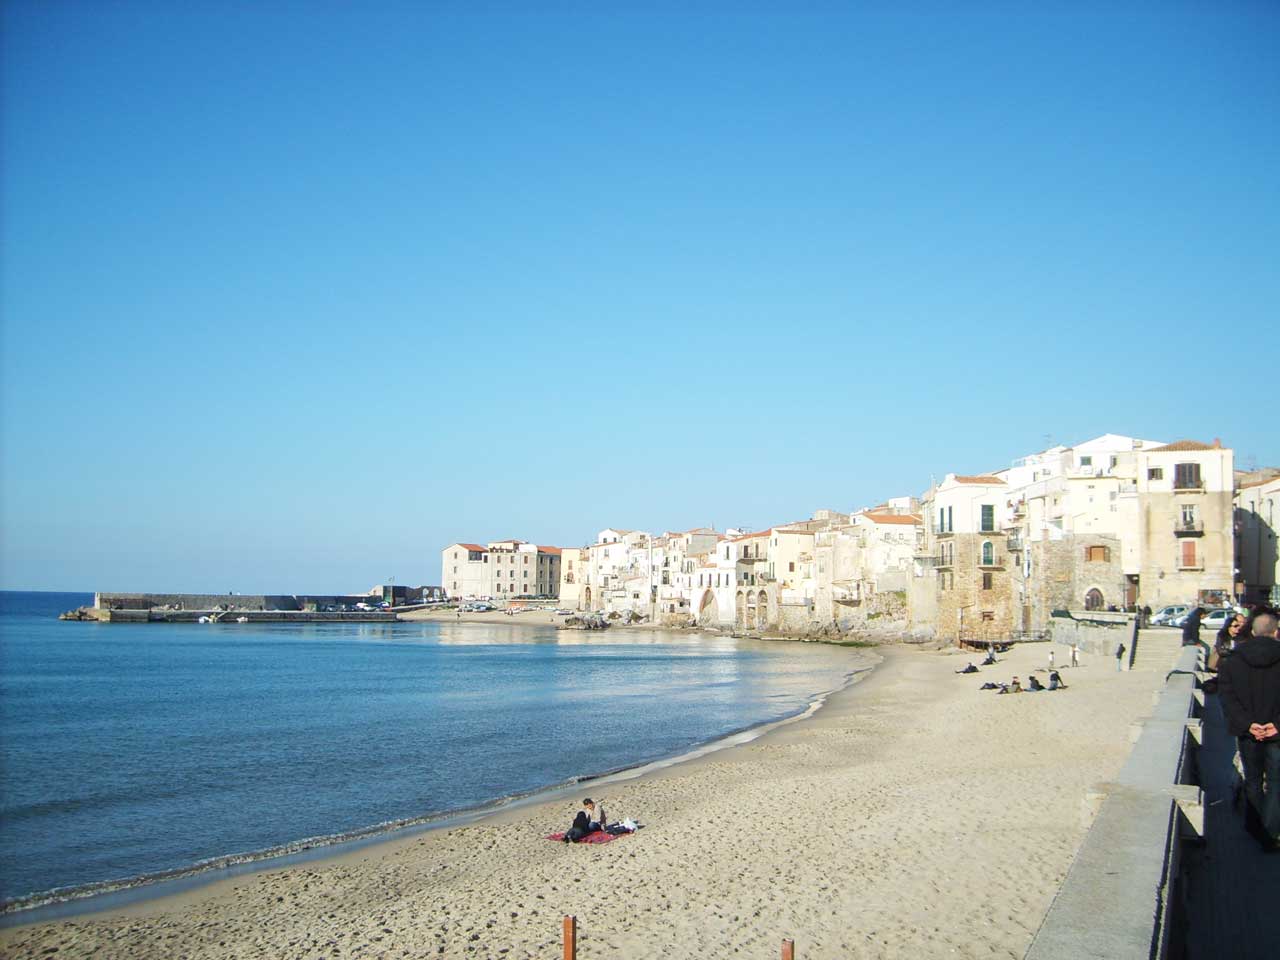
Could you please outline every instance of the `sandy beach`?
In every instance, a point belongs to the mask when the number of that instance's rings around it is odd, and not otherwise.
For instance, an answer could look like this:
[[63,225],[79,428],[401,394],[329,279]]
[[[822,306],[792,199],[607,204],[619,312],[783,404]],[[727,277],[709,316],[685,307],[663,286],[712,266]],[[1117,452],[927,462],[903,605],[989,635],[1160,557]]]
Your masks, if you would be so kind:
[[1003,697],[977,690],[983,679],[1008,679],[1045,666],[1046,644],[1018,648],[999,665],[976,675],[955,675],[969,655],[885,647],[883,663],[867,679],[834,696],[813,718],[781,727],[759,739],[637,779],[582,791],[603,797],[613,818],[634,817],[645,829],[606,845],[565,845],[542,838],[566,827],[576,806],[563,800],[501,813],[479,824],[401,838],[333,859],[232,879],[116,912],[2,931],[0,949],[6,957],[170,958],[175,957],[559,957],[561,915],[579,917],[581,958],[637,958],[674,956],[775,958],[783,937],[792,937],[802,958],[1022,957],[1083,837],[1099,795],[1130,749],[1132,725],[1148,713],[1162,673],[1116,673],[1109,659],[1085,658],[1080,668],[1062,671],[1069,691]]

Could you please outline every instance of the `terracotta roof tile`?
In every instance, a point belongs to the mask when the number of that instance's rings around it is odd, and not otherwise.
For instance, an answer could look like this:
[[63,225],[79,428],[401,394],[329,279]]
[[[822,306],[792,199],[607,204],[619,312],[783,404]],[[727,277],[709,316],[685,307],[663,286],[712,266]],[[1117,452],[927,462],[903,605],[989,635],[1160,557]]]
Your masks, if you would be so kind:
[[461,543],[457,545],[470,551],[483,552],[488,552],[488,548],[482,545],[471,543]]
[[539,545],[537,548],[539,553],[543,553],[553,555],[562,555],[562,548],[551,546],[547,546]]
[[957,475],[954,478],[957,483],[996,485],[1005,485],[1005,481],[995,476],[989,475],[965,476]]
[[861,515],[874,523],[897,524],[904,524],[919,525],[923,523],[922,518],[916,515],[881,514],[879,513],[865,513]]
[[1147,450],[1146,452],[1184,452],[1207,451],[1216,449],[1220,449],[1208,444],[1192,440],[1180,440],[1169,444]]

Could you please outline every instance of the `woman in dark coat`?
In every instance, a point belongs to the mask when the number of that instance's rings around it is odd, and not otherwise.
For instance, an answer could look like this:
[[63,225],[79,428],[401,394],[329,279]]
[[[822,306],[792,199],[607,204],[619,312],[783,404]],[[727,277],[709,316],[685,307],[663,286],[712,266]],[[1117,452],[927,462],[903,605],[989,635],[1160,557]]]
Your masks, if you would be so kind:
[[1245,640],[1244,629],[1246,619],[1243,614],[1236,613],[1228,619],[1216,636],[1213,651],[1209,664],[1209,670],[1217,671],[1222,659],[1231,655],[1237,644],[1241,643]]
[[1198,606],[1188,614],[1183,624],[1182,631],[1182,645],[1194,645],[1199,644],[1200,640],[1199,634],[1201,622],[1205,612],[1203,608]]

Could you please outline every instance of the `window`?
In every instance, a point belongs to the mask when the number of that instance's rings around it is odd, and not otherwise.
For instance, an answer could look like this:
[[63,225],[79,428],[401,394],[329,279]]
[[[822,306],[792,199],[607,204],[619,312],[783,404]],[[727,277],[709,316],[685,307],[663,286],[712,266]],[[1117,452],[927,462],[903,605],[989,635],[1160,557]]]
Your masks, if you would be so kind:
[[1118,464],[1118,457],[1114,455],[1110,457],[1109,465],[1113,470]]
[[1080,466],[1083,468],[1092,467],[1092,456],[1080,456]]
[[981,611],[981,620],[985,622],[993,622],[995,617],[994,616],[994,611]]
[[993,589],[993,574],[988,571],[982,573],[982,590],[987,591]]
[[1180,520],[1182,528],[1189,530],[1195,529],[1197,520],[1197,514],[1196,505],[1192,504],[1181,504],[1180,509]]
[[1149,481],[1163,480],[1163,472],[1162,468],[1149,468],[1147,472]]
[[1200,470],[1200,463],[1181,463],[1175,464],[1175,474],[1174,485],[1175,489],[1200,489],[1202,485]]
[[984,566],[994,566],[994,547],[991,541],[984,541],[981,548],[981,564]]
[[994,532],[995,528],[994,519],[994,505],[985,504],[981,506],[981,523],[980,532]]
[[794,572],[795,570],[795,563],[793,562],[789,562],[789,572]]
[[1109,547],[1102,545],[1094,545],[1086,548],[1086,561],[1091,562],[1109,562],[1110,558],[1110,552]]
[[1181,544],[1181,549],[1180,566],[1185,569],[1188,569],[1197,567],[1197,558],[1196,543],[1195,539],[1186,539]]

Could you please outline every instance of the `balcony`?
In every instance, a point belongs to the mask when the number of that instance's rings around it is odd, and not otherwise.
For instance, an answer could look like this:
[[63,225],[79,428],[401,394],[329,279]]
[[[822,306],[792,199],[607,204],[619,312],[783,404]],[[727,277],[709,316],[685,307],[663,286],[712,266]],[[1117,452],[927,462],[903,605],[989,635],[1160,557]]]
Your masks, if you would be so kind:
[[1198,519],[1192,520],[1187,520],[1183,519],[1177,521],[1175,525],[1175,535],[1180,537],[1191,536],[1203,536],[1204,530],[1202,521]]
[[952,529],[940,527],[939,525],[935,524],[932,528],[932,532],[934,536],[952,536],[954,532]]
[[989,562],[985,562],[980,554],[977,562],[979,569],[988,570],[1002,568],[1005,566],[1006,557],[996,552],[994,552]]
[[1202,492],[1204,488],[1204,484],[1202,479],[1198,477],[1193,478],[1183,477],[1177,477],[1174,481],[1173,488],[1175,492]]
[[1007,544],[1007,549],[1012,552],[1021,552],[1024,548],[1024,544],[1022,538],[1021,533],[1017,532],[1012,532],[1008,535]]

